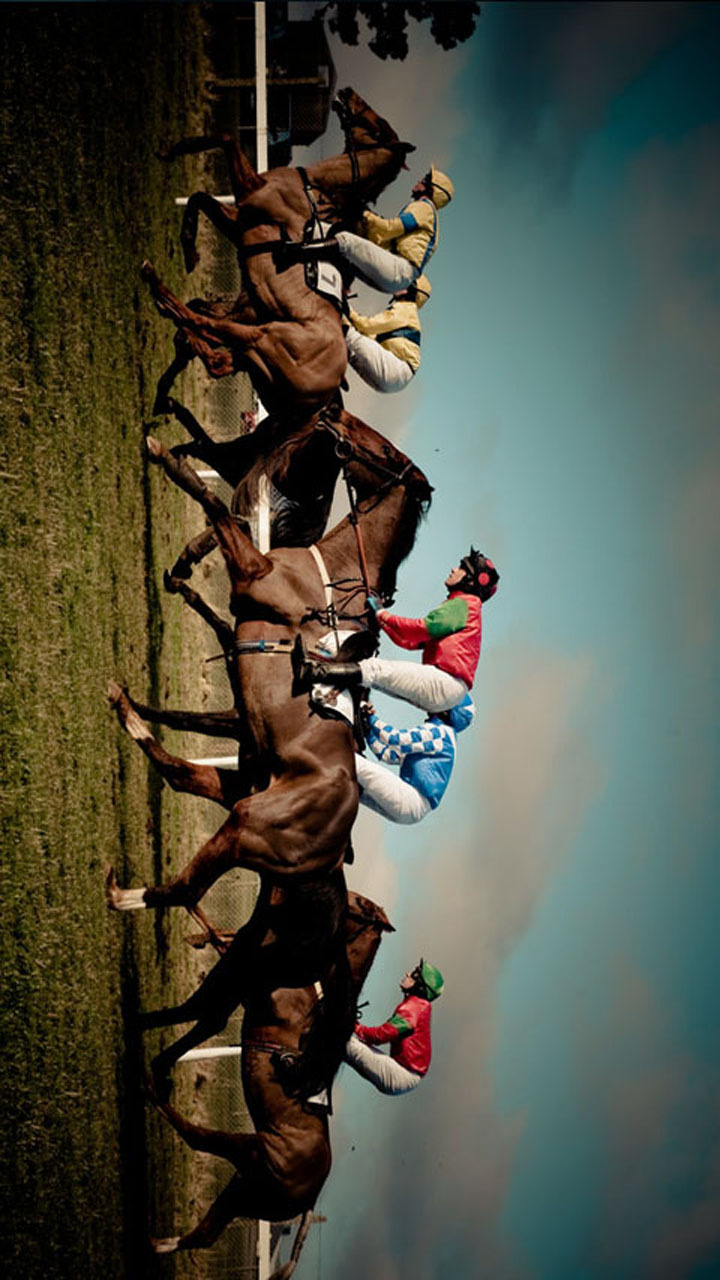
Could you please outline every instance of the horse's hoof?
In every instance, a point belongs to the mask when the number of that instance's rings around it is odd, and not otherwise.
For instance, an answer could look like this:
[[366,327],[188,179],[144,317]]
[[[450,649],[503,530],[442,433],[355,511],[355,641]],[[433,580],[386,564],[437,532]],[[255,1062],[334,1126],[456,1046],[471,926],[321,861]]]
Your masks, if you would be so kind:
[[120,685],[113,680],[110,680],[108,684],[107,695],[111,708],[114,708],[120,700],[123,691]]
[[152,263],[147,258],[142,262],[140,272],[141,278],[153,286],[159,282],[159,279]]
[[163,576],[163,583],[165,591],[171,594],[177,594],[179,591],[179,585],[178,578],[182,576],[189,577],[189,574],[179,575],[175,572],[175,566],[172,571],[165,570]]
[[160,461],[163,451],[163,446],[155,437],[148,435],[146,438],[146,446],[150,461],[156,463]]
[[179,1236],[170,1238],[158,1239],[151,1239],[150,1242],[152,1248],[155,1253],[160,1254],[171,1253],[177,1251],[180,1238]]

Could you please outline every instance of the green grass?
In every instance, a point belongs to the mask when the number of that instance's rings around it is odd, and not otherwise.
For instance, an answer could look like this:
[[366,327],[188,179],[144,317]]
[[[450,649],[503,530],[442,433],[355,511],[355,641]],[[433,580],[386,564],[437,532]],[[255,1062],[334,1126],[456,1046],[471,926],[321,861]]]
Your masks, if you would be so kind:
[[[189,1261],[147,1258],[147,1223],[164,1233],[189,1225],[194,1159],[154,1118],[148,1125],[140,1087],[141,1050],[132,1020],[137,1005],[166,1002],[174,987],[185,995],[195,962],[181,942],[186,922],[110,916],[104,905],[102,867],[109,858],[130,884],[166,875],[189,856],[198,840],[200,802],[163,793],[149,777],[147,763],[109,714],[105,694],[108,677],[121,677],[140,695],[191,703],[199,665],[189,654],[195,633],[183,631],[179,604],[162,601],[161,574],[183,541],[188,503],[146,465],[142,443],[155,380],[171,355],[170,335],[152,310],[137,268],[150,255],[171,285],[184,292],[172,194],[193,187],[199,161],[167,169],[154,158],[157,145],[201,127],[205,66],[200,6],[174,5],[4,5],[0,55],[10,78],[0,112],[0,210],[5,269],[1,301],[0,570],[2,758],[2,925],[0,941],[3,1137],[0,1170],[5,1267],[23,1280],[192,1274]],[[190,1102],[190,1079],[178,1093]]]

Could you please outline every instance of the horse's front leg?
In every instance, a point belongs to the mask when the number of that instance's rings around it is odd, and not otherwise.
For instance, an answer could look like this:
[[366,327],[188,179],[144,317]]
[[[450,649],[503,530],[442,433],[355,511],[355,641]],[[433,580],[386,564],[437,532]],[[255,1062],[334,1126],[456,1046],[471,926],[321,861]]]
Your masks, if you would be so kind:
[[233,707],[223,711],[207,712],[203,713],[187,711],[161,710],[149,706],[132,697],[126,689],[123,690],[132,706],[139,715],[153,723],[183,732],[195,733],[215,737],[237,739],[241,738],[240,718],[237,709]]
[[170,479],[199,502],[214,525],[220,547],[225,557],[234,592],[242,592],[249,584],[271,572],[273,567],[272,559],[257,551],[221,499],[208,488],[185,460],[173,457],[169,450],[156,439],[148,436],[146,442],[151,462],[161,465]]
[[239,202],[256,190],[265,185],[266,180],[260,177],[232,134],[225,132],[211,135],[190,137],[180,140],[175,144],[158,152],[158,158],[169,161],[184,155],[195,154],[222,147],[228,165],[231,184],[235,198]]
[[108,688],[108,698],[125,730],[151,761],[163,779],[173,790],[196,795],[212,800],[230,810],[245,788],[241,785],[238,771],[206,765],[196,765],[182,758],[170,755],[153,736],[133,707],[121,687],[112,680]]
[[[203,1218],[195,1228],[183,1235],[162,1239],[155,1239],[151,1241],[154,1251],[159,1254],[180,1251],[209,1248],[219,1237],[232,1220],[239,1216],[248,1217],[257,1216],[248,1205],[246,1180],[236,1174],[217,1198]],[[256,1140],[253,1135],[237,1135],[245,1137],[251,1142]]]
[[176,354],[171,363],[158,380],[153,408],[153,415],[165,414],[171,412],[172,401],[169,396],[169,392],[178,376],[183,372],[194,357],[194,353],[184,339],[182,334],[178,332],[175,339]]
[[[200,563],[217,547],[217,538],[214,528],[211,526],[189,541],[172,566],[166,581],[166,587],[173,591],[177,590],[177,580],[186,580],[191,577],[195,566]],[[175,450],[170,450],[175,457],[182,456]]]
[[197,192],[189,197],[184,212],[180,235],[180,240],[187,272],[191,272],[200,260],[196,245],[199,212],[203,212],[210,222],[225,236],[235,244],[239,242],[238,214],[236,209],[222,204],[206,192]]

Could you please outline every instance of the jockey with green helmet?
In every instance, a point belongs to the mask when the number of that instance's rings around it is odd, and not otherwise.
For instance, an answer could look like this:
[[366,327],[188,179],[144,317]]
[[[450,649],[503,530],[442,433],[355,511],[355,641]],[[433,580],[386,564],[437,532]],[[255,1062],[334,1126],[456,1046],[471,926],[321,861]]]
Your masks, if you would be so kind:
[[[387,1021],[380,1026],[368,1027],[358,1022],[345,1050],[345,1061],[381,1092],[390,1095],[399,1095],[415,1089],[429,1069],[431,1058],[431,1003],[442,994],[444,983],[442,975],[434,965],[421,958],[417,966],[403,977],[400,982],[403,998]],[[390,1053],[385,1053],[380,1046],[390,1045]]]

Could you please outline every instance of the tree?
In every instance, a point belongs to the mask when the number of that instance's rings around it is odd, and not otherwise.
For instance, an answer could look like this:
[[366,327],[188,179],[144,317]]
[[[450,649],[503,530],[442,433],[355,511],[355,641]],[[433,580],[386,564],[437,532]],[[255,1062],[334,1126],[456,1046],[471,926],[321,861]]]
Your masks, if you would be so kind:
[[408,53],[408,17],[420,22],[429,19],[432,37],[441,48],[450,49],[467,40],[474,32],[481,5],[475,0],[438,0],[434,2],[407,3],[385,2],[348,3],[344,0],[336,0],[324,5],[319,12],[322,17],[327,16],[329,29],[348,45],[356,46],[360,40],[359,15],[364,18],[373,35],[369,43],[370,50],[382,59],[404,60]]

